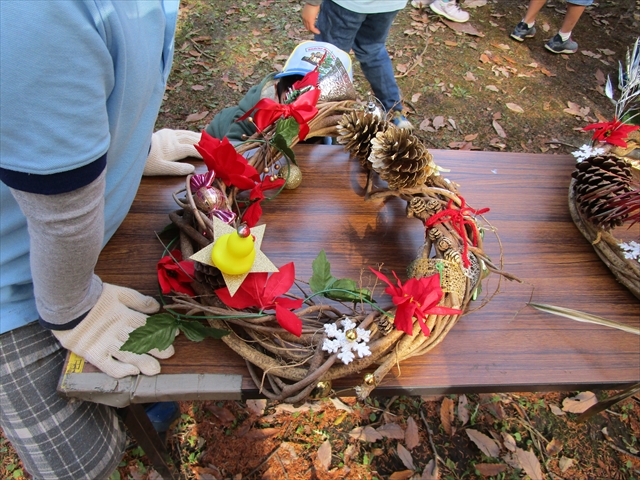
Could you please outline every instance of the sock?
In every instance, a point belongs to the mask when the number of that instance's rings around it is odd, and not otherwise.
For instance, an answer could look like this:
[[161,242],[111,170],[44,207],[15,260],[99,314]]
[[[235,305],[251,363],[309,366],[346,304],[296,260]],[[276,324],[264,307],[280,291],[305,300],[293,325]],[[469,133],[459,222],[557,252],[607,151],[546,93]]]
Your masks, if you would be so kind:
[[571,31],[567,33],[566,33],[559,31],[558,33],[560,36],[563,42],[564,42],[570,39],[571,35]]
[[535,21],[534,21],[530,23],[528,23],[524,22],[524,19],[523,22],[524,23],[526,24],[528,28],[532,28],[535,24]]

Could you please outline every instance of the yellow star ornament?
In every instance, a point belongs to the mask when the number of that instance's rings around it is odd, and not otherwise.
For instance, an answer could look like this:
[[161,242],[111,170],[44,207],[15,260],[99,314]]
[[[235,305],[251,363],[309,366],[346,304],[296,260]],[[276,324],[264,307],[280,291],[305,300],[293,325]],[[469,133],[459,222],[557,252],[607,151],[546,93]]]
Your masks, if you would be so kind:
[[[278,269],[260,249],[263,238],[266,225],[261,225],[250,229],[250,233],[254,238],[255,258],[249,271],[245,273],[237,275],[232,275],[221,272],[228,289],[231,296],[233,296],[249,273],[258,272],[278,272]],[[214,241],[206,247],[192,255],[189,259],[205,264],[216,267],[212,259],[212,251],[219,239],[225,235],[236,232],[235,228],[225,223],[216,217],[213,217],[214,235]]]

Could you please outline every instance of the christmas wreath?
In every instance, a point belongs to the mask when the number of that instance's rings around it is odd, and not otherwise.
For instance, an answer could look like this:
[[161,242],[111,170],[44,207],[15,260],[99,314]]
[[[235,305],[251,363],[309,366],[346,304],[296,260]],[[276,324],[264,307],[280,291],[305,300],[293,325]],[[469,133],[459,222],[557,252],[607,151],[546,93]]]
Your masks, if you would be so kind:
[[613,85],[609,77],[604,92],[616,107],[613,121],[592,124],[583,129],[588,131],[593,130],[594,134],[589,144],[574,152],[577,162],[569,190],[569,207],[573,221],[620,283],[626,287],[640,300],[640,243],[635,240],[624,242],[618,238],[621,227],[626,226],[630,228],[640,220],[640,38],[627,53],[626,66],[620,64],[618,85],[619,97],[615,98]]
[[[476,210],[468,206],[453,184],[444,178],[424,143],[409,131],[396,128],[373,101],[363,104],[353,100],[321,101],[316,70],[294,84],[283,104],[264,98],[243,118],[255,123],[256,133],[237,146],[204,133],[197,147],[209,172],[187,177],[185,187],[173,195],[179,209],[168,216],[179,229],[179,240],[167,246],[167,255],[158,263],[158,275],[163,294],[172,296],[165,313],[151,317],[146,326],[133,332],[123,349],[140,353],[170,345],[177,328],[194,341],[209,336],[220,338],[246,361],[249,373],[262,394],[268,398],[293,402],[330,393],[332,380],[367,370],[355,390],[359,398],[367,397],[394,365],[410,357],[424,354],[440,343],[480,292],[483,278],[492,272],[514,279],[493,263],[483,251],[483,234],[487,226],[479,224],[487,208]],[[369,172],[366,201],[398,197],[406,202],[406,214],[423,222],[426,237],[419,256],[407,267],[407,280],[403,282],[395,272],[389,276],[369,266],[370,274],[385,285],[384,293],[391,297],[392,307],[381,308],[372,293],[352,279],[332,277],[330,262],[323,250],[316,257],[307,290],[299,297],[289,291],[296,281],[293,262],[276,267],[260,250],[264,235],[264,225],[257,225],[262,213],[261,203],[300,185],[301,176],[292,147],[301,139],[332,136]],[[375,174],[387,183],[387,187],[374,191],[372,179]]]

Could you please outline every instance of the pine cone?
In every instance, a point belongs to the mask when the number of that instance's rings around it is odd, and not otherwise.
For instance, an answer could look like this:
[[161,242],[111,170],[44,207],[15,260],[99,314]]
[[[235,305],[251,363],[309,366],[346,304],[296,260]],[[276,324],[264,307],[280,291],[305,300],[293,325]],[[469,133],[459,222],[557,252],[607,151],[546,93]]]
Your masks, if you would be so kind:
[[383,131],[388,128],[388,122],[373,113],[354,110],[347,114],[344,114],[337,127],[339,135],[337,138],[338,143],[344,146],[345,150],[353,157],[357,158],[362,166],[367,169],[371,168],[368,160],[371,150],[371,140],[375,137],[378,132]]
[[205,286],[212,288],[214,290],[224,287],[225,285],[224,279],[220,270],[215,267],[195,261],[194,264],[194,271],[196,280]]
[[614,156],[604,155],[589,158],[577,164],[572,176],[576,180],[573,185],[577,207],[585,217],[595,226],[607,230],[623,224],[628,215],[618,215],[606,204],[618,195],[631,191],[631,171],[627,162]]
[[411,188],[425,183],[428,177],[435,173],[436,169],[432,156],[422,142],[405,129],[390,128],[382,132],[377,133],[375,138],[371,141],[372,146],[369,158],[373,170],[377,172],[383,180],[387,181],[389,188],[394,189]]

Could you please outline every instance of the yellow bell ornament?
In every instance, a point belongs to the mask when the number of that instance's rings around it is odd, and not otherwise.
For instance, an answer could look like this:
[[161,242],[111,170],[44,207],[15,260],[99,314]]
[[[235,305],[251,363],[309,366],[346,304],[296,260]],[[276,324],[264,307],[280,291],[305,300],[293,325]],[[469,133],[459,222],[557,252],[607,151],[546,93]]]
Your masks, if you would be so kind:
[[253,265],[256,255],[254,240],[249,227],[245,224],[241,224],[235,232],[229,233],[222,236],[217,240],[211,252],[211,259],[216,268],[228,275],[241,275],[250,271]]

